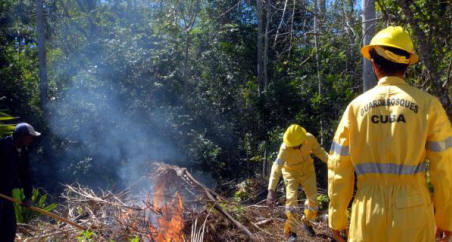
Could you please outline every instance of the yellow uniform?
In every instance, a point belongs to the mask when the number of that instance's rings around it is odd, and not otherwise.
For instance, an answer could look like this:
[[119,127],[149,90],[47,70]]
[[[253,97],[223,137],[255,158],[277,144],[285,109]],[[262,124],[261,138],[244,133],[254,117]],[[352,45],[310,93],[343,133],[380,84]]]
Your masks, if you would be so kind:
[[[343,230],[347,228],[347,209],[353,194],[355,174],[357,175],[357,189],[351,209],[349,241],[434,241],[435,222],[439,228],[452,231],[452,132],[449,120],[439,101],[434,97],[414,87],[409,86],[403,79],[393,76],[380,78],[377,86],[358,97],[349,104],[337,129],[331,149],[328,164],[328,191],[330,199],[329,216],[329,226],[335,230]],[[433,186],[433,203],[427,185],[426,173],[427,167],[430,173],[430,179]]]
[[326,163],[328,159],[328,154],[319,144],[314,136],[310,133],[306,133],[306,138],[302,145],[299,149],[288,147],[283,143],[280,148],[278,156],[273,164],[271,172],[269,185],[268,189],[274,191],[282,173],[286,188],[286,214],[288,218],[285,227],[285,232],[288,233],[289,231],[294,232],[294,223],[296,223],[296,215],[295,211],[298,204],[297,200],[298,192],[298,188],[300,183],[305,193],[307,198],[304,211],[306,219],[310,220],[316,217],[318,206],[316,199],[317,195],[316,176],[313,161],[311,154],[313,154]]

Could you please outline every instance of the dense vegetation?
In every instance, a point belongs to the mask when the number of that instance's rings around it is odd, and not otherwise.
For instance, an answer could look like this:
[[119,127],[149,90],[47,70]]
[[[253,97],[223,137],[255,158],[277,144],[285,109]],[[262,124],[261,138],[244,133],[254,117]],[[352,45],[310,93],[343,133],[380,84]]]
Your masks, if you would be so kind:
[[[33,166],[36,184],[52,192],[59,192],[59,184],[76,182],[110,188],[121,187],[136,179],[152,160],[180,164],[213,177],[217,183],[266,173],[278,149],[284,129],[291,123],[299,123],[323,142],[323,148],[328,149],[339,118],[347,103],[362,92],[362,59],[359,53],[362,37],[359,2],[352,0],[333,0],[317,10],[313,1],[253,1],[169,0],[165,1],[143,0],[44,0],[48,92],[40,97],[35,0],[2,0],[0,6],[0,110],[32,124],[44,134],[32,148]],[[377,0],[377,19],[373,20],[378,30],[389,24],[403,25],[411,32],[422,61],[413,67],[408,74],[410,83],[439,96],[450,114],[450,84],[452,60],[450,27],[451,5],[445,1],[423,0]],[[319,163],[319,180],[325,185],[326,167]],[[314,19],[319,27],[314,29]]]

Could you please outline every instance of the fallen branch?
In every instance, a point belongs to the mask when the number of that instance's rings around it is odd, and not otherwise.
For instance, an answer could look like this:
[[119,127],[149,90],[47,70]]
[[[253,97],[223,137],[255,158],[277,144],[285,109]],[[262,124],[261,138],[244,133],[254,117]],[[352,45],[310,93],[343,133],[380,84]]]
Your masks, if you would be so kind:
[[[71,225],[81,230],[86,230],[86,228],[65,218],[63,218],[53,213],[37,207],[31,206],[23,206],[29,209],[47,216],[63,222]],[[23,203],[11,197],[7,196],[3,194],[0,194],[0,198],[2,198],[11,202],[23,205]]]
[[236,220],[218,204],[216,199],[213,196],[207,187],[202,184],[198,181],[184,168],[179,168],[177,169],[182,169],[176,173],[178,174],[185,175],[191,181],[198,186],[204,191],[206,195],[213,203],[214,208],[217,210],[224,216],[228,219],[237,227],[244,233],[248,236],[249,239],[254,240],[256,240],[255,239],[253,235],[246,226],[245,226]]
[[[270,236],[274,236],[276,235],[274,234],[273,234],[261,228],[256,224],[258,223],[251,223],[255,228],[264,233]],[[287,239],[283,236],[277,235],[276,236],[280,238],[282,242],[283,241]],[[271,221],[271,219],[268,220]]]
[[49,233],[43,234],[29,238],[25,239],[24,242],[33,241],[41,241],[42,239],[61,234],[74,232],[76,231],[66,231],[62,230],[64,231],[56,231]]

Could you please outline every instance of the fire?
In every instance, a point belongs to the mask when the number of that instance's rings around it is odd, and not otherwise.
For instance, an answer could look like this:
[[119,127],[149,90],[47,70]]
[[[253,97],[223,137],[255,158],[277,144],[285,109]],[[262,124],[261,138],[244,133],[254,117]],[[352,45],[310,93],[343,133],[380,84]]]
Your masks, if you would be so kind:
[[184,209],[181,195],[177,191],[173,200],[165,204],[165,196],[164,191],[165,187],[163,183],[157,183],[155,186],[153,202],[154,210],[159,214],[157,220],[157,226],[150,226],[151,231],[153,235],[153,239],[158,242],[180,242],[185,241],[183,231],[184,226],[183,213]]
[[131,229],[140,233],[140,239],[143,235],[147,240],[145,241],[170,242],[183,242],[186,240],[184,234],[184,206],[181,193],[172,191],[181,189],[178,187],[171,186],[172,179],[164,176],[157,176],[154,180],[154,194],[151,196],[145,196],[143,204],[129,209],[122,209],[119,215],[117,222],[122,225],[127,230]]

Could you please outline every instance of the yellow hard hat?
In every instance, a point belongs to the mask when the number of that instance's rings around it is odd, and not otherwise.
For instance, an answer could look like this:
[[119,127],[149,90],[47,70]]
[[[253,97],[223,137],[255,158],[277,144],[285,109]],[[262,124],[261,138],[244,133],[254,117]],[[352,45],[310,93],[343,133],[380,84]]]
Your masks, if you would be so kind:
[[294,147],[298,146],[302,144],[306,138],[306,130],[302,127],[301,126],[296,124],[291,124],[287,129],[284,134],[283,140],[284,144],[288,147]]
[[[389,51],[387,53],[384,57],[393,62],[412,65],[418,61],[418,56],[414,52],[413,42],[407,32],[405,32],[401,26],[390,26],[378,32],[372,39],[369,45],[364,46],[361,50],[362,55],[367,59],[371,59],[370,55],[370,51],[377,46],[384,46],[391,47],[403,50],[409,53],[410,56],[407,60],[404,56],[399,56]],[[385,57],[388,56],[389,58]]]

